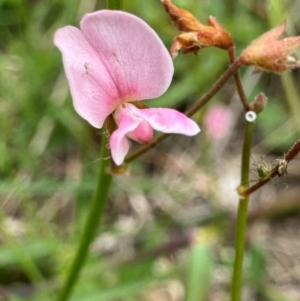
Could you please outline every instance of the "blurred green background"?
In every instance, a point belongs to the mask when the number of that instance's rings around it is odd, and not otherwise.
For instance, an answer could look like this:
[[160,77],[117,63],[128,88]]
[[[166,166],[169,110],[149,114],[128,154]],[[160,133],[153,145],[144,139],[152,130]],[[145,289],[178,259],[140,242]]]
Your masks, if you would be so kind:
[[[87,0],[46,1],[36,0],[0,0],[0,266],[0,300],[55,300],[55,294],[61,285],[74,255],[96,181],[100,134],[75,113],[62,65],[61,54],[53,45],[53,34],[58,28],[70,24],[77,26],[84,13],[105,8],[105,1]],[[226,85],[195,117],[203,131],[198,137],[192,138],[174,135],[153,150],[130,164],[128,175],[115,177],[103,223],[91,248],[91,253],[71,300],[89,301],[108,300],[183,301],[228,300],[233,254],[234,222],[238,198],[235,190],[239,183],[240,158],[244,126],[242,107],[235,92],[234,80],[230,80]],[[297,158],[290,163],[287,175],[270,183],[252,196],[249,217],[250,224],[245,265],[243,300],[300,300],[299,195],[300,164]],[[247,96],[251,100],[262,91],[268,96],[268,106],[258,118],[253,148],[253,164],[252,181],[258,181],[254,166],[263,161],[271,166],[299,139],[300,119],[299,85],[300,71],[296,70],[282,76],[271,74],[251,75],[251,68],[241,68],[241,74]],[[212,14],[230,32],[235,41],[237,54],[259,35],[286,20],[288,35],[300,35],[300,1],[222,0],[174,0],[174,4],[193,12],[203,23]],[[200,98],[229,65],[226,52],[218,49],[202,49],[198,56],[181,54],[174,60],[175,70],[174,79],[169,90],[160,98],[149,102],[150,106],[173,107],[184,111]],[[125,10],[139,16],[155,29],[168,48],[177,33],[159,0],[135,1],[124,0]],[[232,109],[234,126],[226,139],[215,141],[206,133],[203,125],[207,110],[218,102]],[[133,149],[139,146],[132,143]]]

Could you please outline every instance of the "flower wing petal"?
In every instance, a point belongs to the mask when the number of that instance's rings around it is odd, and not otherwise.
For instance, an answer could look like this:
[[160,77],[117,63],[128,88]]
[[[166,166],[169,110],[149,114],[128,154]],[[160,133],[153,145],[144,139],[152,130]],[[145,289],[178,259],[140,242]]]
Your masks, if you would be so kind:
[[82,32],[93,48],[104,63],[118,89],[120,99],[124,99],[128,101],[135,100],[155,98],[163,94],[169,86],[173,75],[173,64],[169,53],[153,29],[148,26],[145,22],[131,14],[125,12],[117,11],[102,10],[100,11],[85,15],[80,24]]
[[200,131],[200,129],[196,122],[189,118],[184,114],[173,109],[163,108],[152,108],[148,109],[141,109],[140,112],[141,116],[156,130],[166,133],[174,133],[183,134],[189,136],[197,135]]
[[129,133],[133,131],[138,127],[139,123],[139,119],[135,118],[132,118],[130,109],[123,108],[125,109],[118,109],[118,117],[117,119],[118,129],[112,133],[110,140],[110,144],[111,154],[114,161],[117,165],[121,165],[129,149],[129,144],[128,140],[126,136]]
[[73,100],[74,106],[79,115],[88,121],[92,125],[97,128],[102,127],[104,120],[116,108],[118,97],[118,92],[106,68],[99,58],[97,54],[86,39],[80,30],[71,26],[67,26],[58,30],[55,34],[54,41],[55,45],[59,48],[63,55],[63,61],[66,74],[68,79]]
[[[137,108],[135,105],[131,104],[126,104],[126,111],[128,115],[130,113],[131,117],[139,120],[139,122],[138,126],[133,130],[134,131],[128,132],[127,136],[132,139],[139,143],[144,144],[149,144],[153,137],[153,129],[149,123],[140,115],[141,109]],[[120,111],[118,108],[114,116],[118,116]],[[123,110],[122,108],[123,112],[124,114],[124,108]]]

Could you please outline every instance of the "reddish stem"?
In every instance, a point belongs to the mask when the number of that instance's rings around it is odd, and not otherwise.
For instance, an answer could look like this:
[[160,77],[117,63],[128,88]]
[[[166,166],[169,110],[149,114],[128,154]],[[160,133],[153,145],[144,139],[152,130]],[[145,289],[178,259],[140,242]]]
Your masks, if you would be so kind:
[[[245,94],[240,77],[238,72],[237,71],[234,75],[234,77],[236,84],[237,90],[241,101],[245,111],[249,111],[249,106],[246,95]],[[228,50],[230,61],[232,64],[235,60],[235,47],[233,47]]]

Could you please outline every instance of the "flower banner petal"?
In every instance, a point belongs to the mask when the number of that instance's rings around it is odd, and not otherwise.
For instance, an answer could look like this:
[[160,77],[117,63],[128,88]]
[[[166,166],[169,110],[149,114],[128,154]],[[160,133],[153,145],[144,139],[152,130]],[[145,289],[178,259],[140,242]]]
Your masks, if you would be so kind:
[[105,65],[118,90],[120,98],[126,101],[155,98],[163,94],[169,86],[174,72],[173,63],[169,53],[153,29],[148,26],[145,22],[131,14],[120,11],[101,10],[87,15],[82,20],[80,26],[84,35]]
[[63,60],[66,74],[68,79],[75,108],[79,115],[88,121],[92,125],[97,128],[101,128],[106,117],[115,109],[118,104],[117,100],[119,96],[117,89],[110,75],[97,54],[83,35],[81,31],[71,26],[67,26],[58,30],[55,34],[54,43],[61,51],[63,55]]

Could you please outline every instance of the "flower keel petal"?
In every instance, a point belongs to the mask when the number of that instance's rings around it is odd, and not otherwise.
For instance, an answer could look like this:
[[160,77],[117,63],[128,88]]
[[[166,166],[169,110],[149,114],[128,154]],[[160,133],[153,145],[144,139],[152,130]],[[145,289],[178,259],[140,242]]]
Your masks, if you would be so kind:
[[163,108],[152,108],[148,109],[143,109],[139,111],[142,117],[156,130],[166,133],[172,133],[183,134],[188,136],[192,136],[198,134],[200,130],[199,126],[193,120],[189,118],[185,115],[173,109]]

